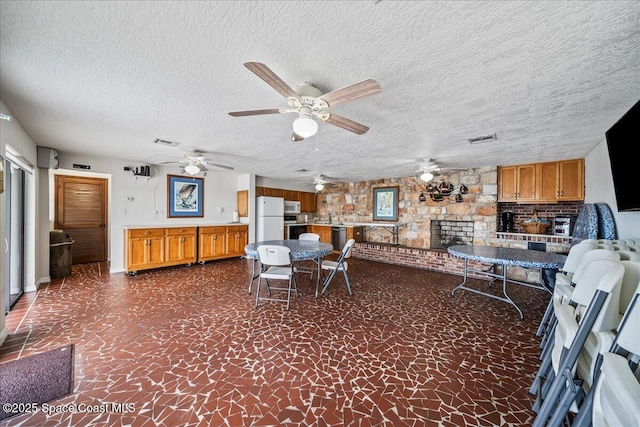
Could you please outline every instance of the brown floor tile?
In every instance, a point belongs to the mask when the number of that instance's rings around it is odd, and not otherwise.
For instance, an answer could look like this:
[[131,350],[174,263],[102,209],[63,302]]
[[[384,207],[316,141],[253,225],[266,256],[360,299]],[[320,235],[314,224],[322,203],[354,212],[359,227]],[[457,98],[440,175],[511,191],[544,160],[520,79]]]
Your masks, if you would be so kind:
[[8,419],[3,425],[68,425],[195,426],[214,425],[243,426],[341,426],[528,425],[534,419],[527,390],[537,367],[539,351],[535,330],[548,300],[545,293],[525,287],[510,287],[511,296],[523,309],[526,319],[520,322],[516,310],[504,303],[461,290],[452,298],[450,292],[461,280],[457,276],[355,259],[349,262],[354,294],[349,298],[342,277],[335,278],[326,295],[314,299],[315,283],[305,276],[299,278],[300,297],[293,298],[289,312],[282,303],[264,302],[256,309],[254,295],[246,294],[252,261],[236,260],[142,272],[135,276],[108,273],[108,266],[93,264],[74,266],[72,275],[24,296],[7,316],[8,338],[0,349],[0,363],[74,342],[76,358],[75,392],[61,401],[68,403],[130,403],[134,409],[128,413],[54,414],[25,414]]

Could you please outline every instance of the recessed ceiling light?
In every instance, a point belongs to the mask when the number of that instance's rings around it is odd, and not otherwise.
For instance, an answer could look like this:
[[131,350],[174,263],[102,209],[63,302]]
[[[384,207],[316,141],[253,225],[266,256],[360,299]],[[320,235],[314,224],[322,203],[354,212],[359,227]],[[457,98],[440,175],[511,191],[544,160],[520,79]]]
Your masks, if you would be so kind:
[[494,133],[492,134],[486,135],[469,138],[468,137],[468,141],[470,144],[474,144],[492,141],[497,139],[497,135],[498,134]]

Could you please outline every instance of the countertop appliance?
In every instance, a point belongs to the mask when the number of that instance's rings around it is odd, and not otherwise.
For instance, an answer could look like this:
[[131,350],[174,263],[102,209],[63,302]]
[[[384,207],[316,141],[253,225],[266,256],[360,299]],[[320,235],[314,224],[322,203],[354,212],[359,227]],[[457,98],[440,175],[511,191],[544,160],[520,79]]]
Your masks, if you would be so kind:
[[284,238],[284,198],[261,196],[256,200],[256,241],[276,240],[280,240]]
[[575,220],[575,217],[571,216],[556,216],[553,221],[553,234],[563,236],[571,236]]
[[299,201],[284,201],[284,213],[287,214],[297,214],[301,213],[301,202]]
[[298,223],[297,216],[298,215],[289,215],[285,214],[284,217],[284,224],[294,224]]
[[514,212],[510,211],[506,211],[502,213],[501,218],[501,231],[504,232],[513,232],[514,230]]

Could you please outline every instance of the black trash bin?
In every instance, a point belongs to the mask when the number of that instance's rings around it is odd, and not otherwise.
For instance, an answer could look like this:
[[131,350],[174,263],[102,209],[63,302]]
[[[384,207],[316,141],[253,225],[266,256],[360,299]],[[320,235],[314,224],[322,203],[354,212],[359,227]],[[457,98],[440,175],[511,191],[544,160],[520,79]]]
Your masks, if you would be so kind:
[[73,239],[65,232],[61,230],[50,231],[50,278],[53,279],[67,277],[71,275],[72,260],[72,249]]

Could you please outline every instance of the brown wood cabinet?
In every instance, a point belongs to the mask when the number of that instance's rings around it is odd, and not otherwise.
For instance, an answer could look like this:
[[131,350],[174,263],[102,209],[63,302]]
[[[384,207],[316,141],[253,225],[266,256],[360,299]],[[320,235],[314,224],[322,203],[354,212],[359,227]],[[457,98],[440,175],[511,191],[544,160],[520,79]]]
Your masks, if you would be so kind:
[[584,199],[584,159],[574,159],[561,161],[502,167],[498,167],[498,202],[533,203],[556,203],[560,201],[580,201]]
[[352,238],[357,242],[361,242],[363,238],[363,230],[362,226],[356,226],[352,227],[347,227],[347,240],[352,239]]
[[199,227],[198,232],[198,262],[202,263],[203,262],[209,260],[225,258],[226,246],[226,231],[227,227],[223,226],[208,226],[204,227]]
[[571,201],[580,201],[584,199],[584,159],[573,159],[573,160],[558,161],[559,169],[559,193],[558,200]]
[[306,212],[313,213],[317,212],[317,201],[316,194],[312,192],[308,192],[292,190],[286,190],[266,187],[256,186],[256,197],[262,196],[277,197],[282,197],[286,200],[291,201],[300,201],[301,205],[301,212]]
[[235,226],[231,227],[227,227],[226,244],[226,254],[228,257],[241,256],[245,254],[244,249],[248,242],[248,226]]
[[248,225],[231,225],[229,226],[203,226],[198,228],[199,239],[198,237],[199,244],[197,261],[203,263],[210,260],[230,258],[244,255],[244,248],[248,242]]
[[309,232],[318,234],[320,237],[320,242],[332,244],[331,233],[331,225],[325,225],[313,224],[308,226],[308,230]]
[[196,261],[196,227],[184,227],[182,228],[159,228],[129,229],[125,230],[126,273],[133,275],[142,270],[192,263]]
[[242,190],[237,192],[237,209],[239,217],[248,217],[248,208],[249,210],[248,204],[249,190]]
[[530,202],[535,201],[536,179],[536,168],[534,164],[500,167],[498,169],[498,201],[505,202],[509,201],[514,202]]

